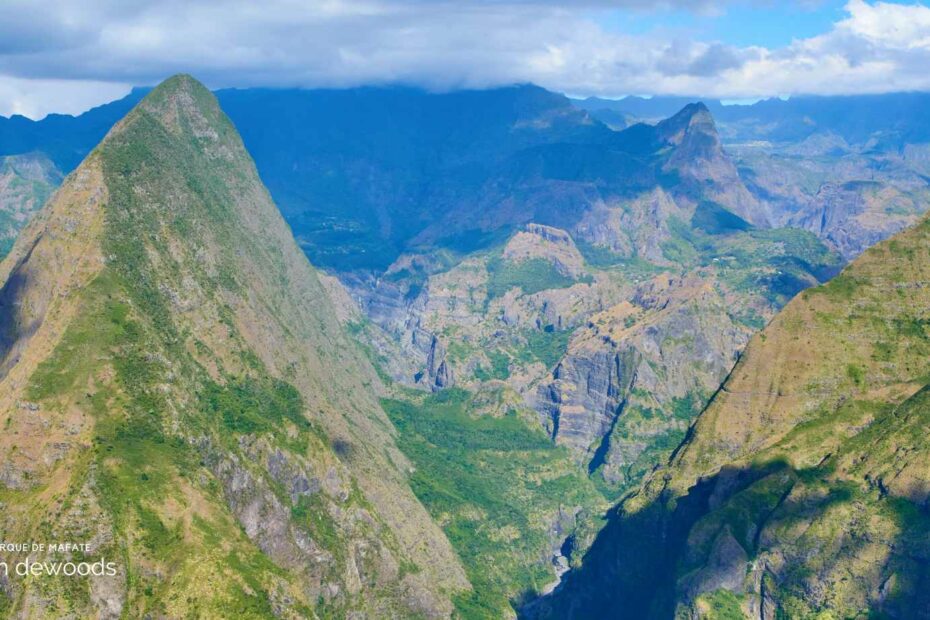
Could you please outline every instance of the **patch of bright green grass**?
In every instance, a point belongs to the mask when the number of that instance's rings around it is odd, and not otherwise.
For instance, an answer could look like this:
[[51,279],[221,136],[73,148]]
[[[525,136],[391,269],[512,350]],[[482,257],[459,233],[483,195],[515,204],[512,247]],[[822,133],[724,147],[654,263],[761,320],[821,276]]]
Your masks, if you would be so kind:
[[499,380],[506,380],[510,375],[510,371],[509,367],[510,359],[505,353],[497,350],[492,350],[487,353],[491,364],[490,370],[480,366],[476,369],[474,374],[477,379],[482,381],[486,381],[494,379]]
[[529,259],[518,262],[496,258],[488,261],[488,298],[492,299],[502,296],[512,288],[518,288],[525,294],[534,294],[545,290],[567,288],[579,282],[592,282],[591,276],[585,276],[577,280],[562,274],[548,261],[538,258]]
[[617,253],[606,247],[589,243],[579,239],[576,244],[587,265],[599,269],[608,270],[612,272],[619,272],[627,279],[644,279],[665,271],[666,267],[656,265],[639,256],[628,257]]
[[207,415],[216,417],[228,431],[242,434],[266,432],[282,425],[285,420],[292,422],[299,428],[307,428],[309,423],[303,414],[303,400],[299,392],[288,383],[269,377],[261,377],[252,379],[239,379],[230,381],[227,385],[221,386],[211,381],[207,385],[202,396],[203,410]]
[[540,361],[548,368],[554,367],[561,359],[567,350],[572,333],[570,330],[529,330],[525,332],[526,346],[518,355],[519,360],[528,363],[535,361]]
[[399,447],[417,466],[410,483],[418,498],[442,526],[462,561],[475,590],[455,597],[458,616],[465,618],[498,618],[509,611],[509,601],[528,591],[539,590],[555,577],[546,559],[548,521],[560,506],[594,506],[601,501],[591,482],[577,471],[563,448],[555,447],[543,433],[526,425],[515,411],[501,418],[471,416],[468,411],[470,394],[462,389],[451,389],[425,397],[410,396],[410,400],[383,400],[383,406],[399,432]]
[[708,614],[704,617],[708,620],[745,620],[745,616],[741,610],[740,599],[730,591],[722,589],[718,589],[708,594],[703,595],[699,598],[709,606]]

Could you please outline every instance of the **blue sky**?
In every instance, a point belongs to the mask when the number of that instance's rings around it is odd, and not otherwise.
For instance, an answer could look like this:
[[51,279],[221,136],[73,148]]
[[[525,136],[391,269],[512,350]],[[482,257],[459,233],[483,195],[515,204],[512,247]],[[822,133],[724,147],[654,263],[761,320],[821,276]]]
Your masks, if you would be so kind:
[[843,17],[845,1],[824,1],[818,2],[800,3],[782,2],[757,2],[750,5],[736,5],[700,11],[691,11],[684,9],[649,11],[610,10],[605,13],[595,12],[591,15],[605,30],[628,34],[645,34],[666,31],[672,31],[706,40],[719,40],[735,46],[760,46],[772,48],[785,46],[795,39],[809,38],[829,30],[831,25]]
[[36,118],[51,112],[76,113],[124,94],[134,85],[151,85],[176,72],[189,72],[211,87],[348,87],[360,85],[405,84],[436,90],[489,87],[528,82],[575,95],[619,97],[629,94],[663,94],[741,100],[802,94],[857,94],[930,89],[930,7],[918,0],[576,0],[263,0],[88,0],[1,0],[0,5],[0,115],[21,114]]

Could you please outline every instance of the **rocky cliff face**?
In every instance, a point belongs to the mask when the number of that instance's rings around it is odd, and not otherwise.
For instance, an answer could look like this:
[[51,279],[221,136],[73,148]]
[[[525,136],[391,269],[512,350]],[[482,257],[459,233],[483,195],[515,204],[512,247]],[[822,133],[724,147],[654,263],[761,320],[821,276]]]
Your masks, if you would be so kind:
[[[930,612],[926,591],[928,558],[928,454],[923,437],[927,422],[925,285],[930,261],[926,248],[930,225],[925,221],[866,251],[830,284],[801,293],[754,339],[726,382],[697,421],[669,465],[653,474],[638,494],[625,501],[584,560],[583,568],[567,580],[562,591],[527,608],[527,615],[546,617],[589,617],[622,607],[644,617],[706,617],[725,610],[734,617],[880,616],[894,618],[926,617]],[[651,557],[644,551],[651,546],[662,551]]]
[[676,218],[685,221],[689,218],[688,211],[680,207],[669,193],[659,186],[630,200],[600,201],[591,206],[573,230],[574,236],[595,246],[607,248],[616,255],[628,258],[639,257],[656,264],[670,264],[661,247],[673,238],[673,233],[669,228],[669,222]]
[[117,126],[65,183],[23,234],[0,268],[0,409],[8,432],[0,448],[4,505],[3,529],[10,537],[90,542],[94,553],[117,562],[115,577],[79,580],[79,589],[54,579],[7,583],[4,605],[22,617],[227,617],[234,615],[292,617],[363,612],[378,617],[449,616],[452,594],[469,586],[450,544],[406,485],[407,461],[394,445],[392,427],[377,402],[378,376],[343,332],[333,303],[274,207],[236,133],[208,91],[189,77],[178,75],[154,90]]
[[715,122],[710,112],[702,102],[688,105],[675,115],[658,123],[655,128],[656,136],[660,144],[665,145],[670,151],[662,167],[663,172],[677,174],[683,186],[678,190],[694,197],[719,203],[748,222],[761,227],[766,227],[772,224],[764,202],[757,199],[746,187],[731,159],[724,153]]
[[731,150],[745,180],[752,192],[767,204],[773,224],[794,226],[813,231],[850,261],[872,245],[916,223],[930,204],[930,193],[923,156],[924,145],[911,145],[901,150],[884,150],[876,147],[874,139],[862,144],[852,144],[833,133],[815,133],[801,142],[785,144],[753,143],[735,145]]
[[861,254],[864,250],[915,223],[919,218],[930,195],[930,188],[915,188],[911,191],[903,191],[891,185],[872,181],[837,183],[827,183],[823,184],[802,211],[790,217],[790,224],[810,230],[827,241],[845,256],[851,259]]
[[692,275],[682,278],[664,275],[640,287],[631,299],[592,316],[586,326],[577,332],[550,380],[541,381],[536,396],[536,407],[556,441],[570,446],[581,455],[591,471],[598,470],[611,485],[633,484],[682,438],[692,415],[705,403],[729,371],[752,332],[752,328],[734,320],[727,310],[729,301],[711,284],[712,274]]
[[518,232],[509,240],[502,253],[502,258],[518,263],[533,259],[537,259],[550,262],[559,273],[569,278],[576,279],[583,275],[584,269],[584,260],[572,238],[566,231],[552,227],[531,223],[526,226],[524,231]]
[[[366,332],[391,375],[405,383],[436,389],[451,373],[457,385],[479,391],[485,384],[499,385],[537,412],[544,427],[557,444],[566,446],[582,466],[615,489],[627,488],[663,459],[681,441],[692,417],[708,402],[753,332],[796,290],[817,282],[809,266],[835,260],[809,235],[797,232],[775,234],[738,231],[711,235],[690,231],[680,219],[686,212],[658,189],[652,196],[669,206],[660,215],[665,238],[654,245],[663,255],[658,264],[613,253],[603,246],[590,247],[586,258],[566,231],[534,224],[517,233],[497,252],[472,255],[449,268],[426,257],[405,257],[374,288],[352,287],[372,321]],[[412,358],[418,360],[414,368],[403,362]],[[610,262],[591,264],[603,256]],[[393,340],[400,348],[384,345]]]

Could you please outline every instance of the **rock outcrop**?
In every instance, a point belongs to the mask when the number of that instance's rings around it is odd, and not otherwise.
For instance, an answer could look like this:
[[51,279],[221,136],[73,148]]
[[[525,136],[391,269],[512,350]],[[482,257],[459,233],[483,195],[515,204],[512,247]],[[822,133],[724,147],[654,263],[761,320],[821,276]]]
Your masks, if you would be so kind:
[[753,331],[750,327],[736,323],[727,312],[728,300],[699,275],[683,278],[660,277],[640,287],[629,300],[592,316],[586,326],[576,332],[566,354],[549,379],[539,384],[535,404],[555,440],[571,447],[592,471],[602,467],[602,475],[614,485],[633,482],[661,458],[654,448],[677,444],[692,418],[726,376]]
[[660,144],[666,145],[672,149],[663,165],[663,171],[677,173],[682,183],[679,192],[719,203],[748,222],[761,227],[772,226],[772,218],[767,212],[766,204],[758,199],[748,190],[731,159],[724,153],[713,117],[703,102],[686,105],[680,112],[656,125],[656,136]]
[[503,258],[517,262],[537,258],[551,263],[560,274],[577,280],[584,272],[584,260],[571,237],[566,231],[552,227],[531,223],[526,226],[524,230],[515,234],[508,242],[503,251]]

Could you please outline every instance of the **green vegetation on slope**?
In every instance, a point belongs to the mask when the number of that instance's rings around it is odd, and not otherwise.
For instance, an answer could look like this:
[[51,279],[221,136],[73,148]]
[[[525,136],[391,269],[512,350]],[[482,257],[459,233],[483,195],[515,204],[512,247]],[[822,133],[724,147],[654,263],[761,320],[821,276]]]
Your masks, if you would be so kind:
[[502,296],[512,288],[518,288],[525,294],[532,294],[551,289],[567,288],[579,282],[591,282],[590,276],[586,276],[576,280],[558,272],[551,262],[540,258],[534,258],[518,261],[495,258],[488,261],[489,278],[488,285],[488,300]]
[[[105,264],[95,263],[91,283],[72,289],[62,304],[71,313],[50,355],[40,357],[24,395],[59,434],[68,421],[68,453],[11,504],[25,513],[3,523],[41,529],[42,539],[101,539],[99,552],[118,560],[120,576],[101,603],[84,580],[17,585],[11,603],[25,608],[40,596],[43,617],[90,617],[100,614],[101,605],[118,604],[124,616],[221,618],[344,617],[359,609],[375,617],[397,617],[451,607],[449,593],[465,586],[456,557],[397,473],[378,484],[397,504],[375,507],[366,499],[368,472],[351,461],[363,453],[376,464],[393,448],[376,402],[343,394],[368,388],[365,370],[343,340],[331,307],[313,271],[292,245],[233,130],[206,89],[183,75],[157,89],[90,155],[85,177],[102,174],[103,183],[88,190],[106,197],[66,241],[83,243],[78,250],[106,256]],[[353,433],[332,441],[322,429],[330,411],[348,426],[372,423],[372,450]],[[440,568],[416,562],[426,553],[398,540],[417,516],[419,542],[430,541],[430,557]],[[57,218],[76,189],[68,184],[49,207]],[[41,250],[69,251],[72,247],[40,231]],[[418,510],[400,520],[388,511],[396,505]],[[36,267],[36,282],[58,276]],[[322,396],[312,388],[323,383],[332,391]],[[15,411],[6,411],[8,421],[21,422]],[[359,587],[346,586],[352,570]],[[79,536],[61,536],[80,526]]]
[[[792,228],[770,229],[763,230],[713,227],[713,235],[700,228],[693,228],[673,217],[669,222],[673,237],[662,245],[664,257],[684,267],[712,266],[718,272],[720,280],[734,292],[745,293],[761,293],[770,304],[781,307],[802,290],[826,280],[836,272],[841,264],[841,258],[829,249],[810,232]],[[745,317],[752,324],[752,317]]]
[[703,612],[701,617],[707,620],[745,620],[745,616],[741,610],[740,599],[728,590],[722,589],[718,589],[711,593],[703,596],[698,599],[698,608]]
[[514,411],[500,418],[469,414],[469,392],[454,388],[430,396],[406,393],[403,400],[386,399],[382,403],[400,434],[399,445],[416,466],[410,480],[416,494],[443,528],[465,565],[474,590],[455,599],[461,618],[500,618],[509,607],[509,601],[527,593],[537,591],[555,579],[548,557],[554,543],[547,533],[561,506],[598,507],[603,500],[571,461],[563,448],[556,448],[541,431],[530,428]]
[[550,369],[554,367],[565,353],[572,334],[571,330],[556,330],[548,327],[542,330],[529,330],[525,331],[526,345],[518,354],[518,360],[527,363],[538,360]]
[[656,275],[669,269],[667,267],[654,264],[639,256],[629,257],[616,253],[607,247],[591,243],[577,238],[575,243],[582,255],[585,262],[589,267],[617,272],[629,280],[642,280]]
[[[122,277],[106,269],[87,289],[80,319],[71,325],[52,356],[41,363],[29,385],[29,397],[54,407],[80,386],[95,382],[95,391],[86,395],[87,406],[95,418],[94,449],[75,474],[79,482],[93,470],[101,502],[112,520],[117,542],[98,551],[130,560],[127,564],[127,609],[169,614],[171,592],[200,589],[197,579],[216,579],[212,596],[197,598],[192,609],[205,617],[233,615],[245,618],[273,618],[267,594],[273,580],[285,577],[246,537],[233,517],[221,513],[187,531],[183,520],[159,511],[167,502],[182,506],[190,501],[184,490],[193,488],[218,506],[224,503],[221,490],[201,461],[203,457],[180,436],[166,430],[171,401],[159,387],[165,380],[168,369],[159,338],[142,307],[136,313],[127,300]],[[96,372],[103,360],[109,362],[115,370],[115,384],[100,382]],[[174,578],[168,583],[142,567],[149,564],[171,568]],[[210,548],[211,537],[226,544],[235,542],[235,551],[220,555]],[[209,415],[194,422],[199,426],[217,433],[218,418]],[[189,360],[174,358],[174,365],[199,375]],[[67,601],[77,613],[88,600],[73,597]],[[225,573],[238,576],[220,587],[219,575]],[[201,480],[212,480],[205,487]]]

